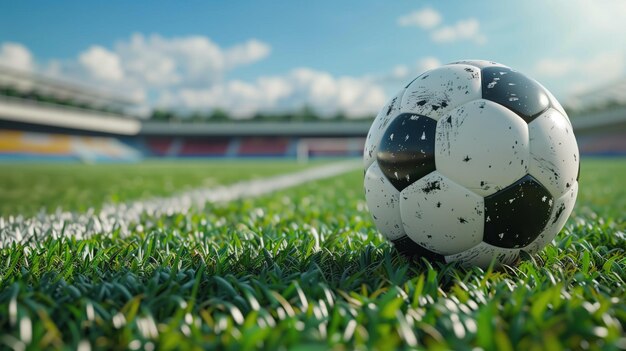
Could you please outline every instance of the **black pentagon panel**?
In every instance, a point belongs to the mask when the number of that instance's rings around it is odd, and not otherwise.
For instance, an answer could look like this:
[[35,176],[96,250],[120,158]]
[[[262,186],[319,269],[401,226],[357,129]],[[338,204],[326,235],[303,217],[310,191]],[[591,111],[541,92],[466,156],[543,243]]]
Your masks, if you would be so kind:
[[502,105],[513,111],[529,123],[550,107],[550,100],[543,87],[531,79],[520,73],[505,67],[487,67],[482,69],[482,97]]
[[526,175],[508,187],[485,198],[485,212],[484,241],[495,246],[505,248],[519,248],[527,246],[543,231],[550,217],[553,205],[553,197],[546,188],[530,175]]
[[383,173],[399,192],[415,181],[435,170],[435,139],[436,121],[428,117],[415,114],[405,113],[395,118],[386,130],[381,139],[377,154],[378,163]]
[[442,255],[431,251],[425,248],[414,241],[407,236],[402,237],[391,241],[397,250],[402,254],[406,256],[411,257],[419,258],[423,257],[430,261],[435,262],[440,262],[445,263],[445,257]]

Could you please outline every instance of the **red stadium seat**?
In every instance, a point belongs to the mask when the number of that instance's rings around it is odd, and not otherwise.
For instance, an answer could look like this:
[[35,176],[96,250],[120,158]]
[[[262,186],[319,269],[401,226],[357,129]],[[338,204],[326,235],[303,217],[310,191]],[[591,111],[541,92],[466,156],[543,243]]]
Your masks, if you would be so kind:
[[185,139],[179,154],[181,156],[225,156],[228,149],[229,143],[229,139],[220,139],[216,140],[206,139]]
[[173,138],[156,138],[148,140],[147,144],[149,149],[154,155],[161,156],[165,156],[170,148],[173,140]]
[[285,138],[248,138],[242,140],[238,153],[239,156],[285,156],[288,150],[289,144],[289,139]]

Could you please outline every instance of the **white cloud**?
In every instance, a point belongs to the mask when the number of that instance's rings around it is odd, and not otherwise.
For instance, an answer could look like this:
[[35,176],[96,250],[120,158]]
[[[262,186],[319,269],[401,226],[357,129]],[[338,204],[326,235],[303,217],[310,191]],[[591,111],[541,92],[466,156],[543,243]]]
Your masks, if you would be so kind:
[[622,76],[625,72],[625,67],[626,55],[622,52],[618,52],[614,53],[600,53],[590,59],[583,64],[583,71],[587,74],[593,76],[594,79],[603,80],[605,81],[615,79]]
[[558,59],[552,58],[547,58],[539,60],[535,66],[535,70],[538,74],[549,77],[561,77],[570,73],[575,67],[577,63],[577,60],[570,58],[562,58]]
[[164,38],[158,35],[145,36],[141,34],[134,34],[129,41],[121,41],[115,46],[115,50],[121,58],[129,77],[150,85],[158,86],[185,85],[207,85],[221,80],[226,72],[241,66],[251,64],[268,56],[271,50],[269,45],[260,41],[253,39],[229,48],[222,48],[207,37],[201,36],[195,36],[172,38]]
[[406,15],[399,17],[397,21],[400,26],[416,26],[425,29],[430,29],[435,27],[441,23],[442,18],[439,12],[431,8],[428,7],[421,10],[415,11]]
[[405,65],[398,65],[393,68],[390,76],[394,79],[406,79],[409,75],[411,73],[409,67]]
[[[203,60],[199,57],[206,57],[210,64],[216,65],[215,61],[220,58],[207,57],[206,52],[194,44],[203,39],[188,38],[183,41],[177,38],[167,39],[154,35],[148,38],[141,34],[135,34],[127,41],[121,41],[116,44],[114,51],[122,58],[127,80],[134,80],[145,86],[156,87],[171,85],[181,82],[181,73],[177,66],[194,67],[191,62],[195,57],[197,61]],[[211,46],[209,50],[219,52],[219,48]]]
[[438,26],[442,23],[443,19],[440,13],[429,7],[427,7],[421,10],[415,11],[406,15],[399,17],[397,21],[398,25],[405,27],[410,26],[414,26],[429,31],[431,39],[435,42],[440,43],[449,43],[461,40],[469,40],[481,45],[487,42],[487,38],[480,30],[480,22],[474,18],[470,18],[457,21],[454,25]]
[[417,65],[417,69],[419,73],[420,74],[425,71],[433,69],[438,67],[442,65],[441,61],[440,60],[436,58],[431,56],[432,57],[426,57],[419,60],[418,59]]
[[[331,116],[341,111],[352,118],[375,114],[385,102],[387,96],[378,81],[370,76],[355,77],[345,76],[335,76],[326,72],[305,68],[294,69],[285,73],[271,76],[262,76],[250,81],[227,80],[227,73],[239,67],[256,62],[270,55],[271,47],[266,43],[253,39],[223,48],[204,36],[168,38],[157,35],[134,34],[110,47],[94,45],[79,53],[74,60],[51,60],[46,63],[43,70],[46,74],[66,79],[73,79],[113,93],[140,100],[143,106],[158,105],[185,111],[220,108],[225,109],[238,118],[245,118],[259,112],[289,111],[308,105],[324,116]],[[413,74],[420,65],[433,63],[427,60],[406,69]],[[20,58],[19,62],[32,62],[30,55],[26,55],[28,61]],[[28,53],[28,49],[22,47],[22,52]]]
[[24,46],[18,43],[8,42],[4,42],[0,48],[0,64],[8,67],[16,69],[25,71],[29,71],[34,70],[35,66],[31,52]]
[[225,61],[228,67],[233,67],[250,64],[260,60],[268,56],[271,50],[269,45],[257,40],[253,39],[231,48],[225,52]]
[[598,53],[590,57],[580,58],[565,57],[561,58],[546,58],[542,59],[535,64],[534,70],[539,78],[551,79],[559,82],[563,90],[558,92],[566,103],[572,107],[585,103],[587,93],[598,88],[602,89],[606,85],[619,79],[626,74],[626,53],[617,51]]
[[123,80],[124,75],[119,56],[116,54],[100,46],[93,46],[78,56],[78,61],[92,77],[102,80],[115,82]]
[[349,117],[357,117],[375,114],[385,102],[386,96],[380,87],[366,78],[344,77],[335,77],[328,73],[304,68],[299,68],[279,76],[260,77],[253,82],[245,82],[237,80],[217,84],[207,89],[183,89],[176,91],[168,91],[160,98],[160,104],[171,106],[182,106],[188,109],[224,108],[240,119],[250,116],[258,111],[288,111],[307,105],[312,107],[321,114],[329,116],[339,111],[346,113]]
[[159,35],[146,36],[141,34],[133,34],[129,39],[120,41],[110,49],[99,46],[93,46],[78,55],[76,60],[63,62],[55,61],[48,64],[48,72],[60,76],[91,80],[109,89],[128,96],[149,97],[147,102],[184,110],[223,108],[239,118],[248,117],[259,111],[287,111],[308,104],[320,113],[329,116],[341,110],[351,117],[373,114],[384,104],[386,97],[382,89],[367,77],[336,77],[328,73],[304,68],[293,70],[282,75],[260,77],[252,81],[226,80],[226,74],[233,69],[256,62],[268,56],[271,50],[269,45],[254,38],[224,49],[207,37],[197,36],[166,38]]
[[608,82],[622,76],[626,71],[626,55],[622,52],[603,52],[587,58],[574,58],[570,57],[564,58],[545,58],[539,61],[535,66],[535,71],[538,75],[546,77],[565,77],[578,82],[584,86],[590,87],[604,82]]
[[410,79],[412,79],[424,72],[438,67],[442,65],[440,60],[431,56],[430,56],[419,59],[413,65],[405,65],[403,64],[394,66],[391,71],[378,76],[373,76],[371,80],[381,83],[388,83],[393,84],[395,89],[397,84],[406,83]]
[[614,35],[617,30],[622,30],[626,29],[626,23],[623,21],[626,16],[626,1],[620,0],[603,0],[599,2],[583,0],[568,0],[568,6],[564,7],[560,6],[559,9],[564,12],[560,16],[566,16],[572,20],[572,23],[580,22],[593,27],[595,35],[599,32]]
[[447,43],[462,40],[469,40],[478,44],[482,44],[486,43],[486,36],[480,32],[480,24],[478,20],[473,18],[458,21],[455,25],[442,27],[435,30],[430,34],[433,41],[441,43]]
[[95,45],[78,54],[75,59],[65,60],[51,60],[45,66],[43,72],[56,77],[76,80],[87,84],[91,83],[101,89],[129,97],[146,104],[152,103],[164,90],[199,89],[223,83],[224,77],[229,71],[261,60],[268,56],[271,50],[269,44],[253,39],[227,47],[221,47],[206,36],[192,36],[168,38],[157,35],[132,34],[128,39],[120,40],[111,48]]

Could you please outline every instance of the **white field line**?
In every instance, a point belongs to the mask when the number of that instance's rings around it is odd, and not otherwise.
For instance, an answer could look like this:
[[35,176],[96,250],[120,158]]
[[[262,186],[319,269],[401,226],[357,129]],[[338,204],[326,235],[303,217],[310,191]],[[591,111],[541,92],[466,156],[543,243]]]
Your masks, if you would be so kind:
[[117,229],[124,236],[128,235],[134,227],[143,221],[181,213],[186,213],[193,207],[201,208],[208,203],[227,202],[242,198],[255,197],[308,182],[342,174],[360,167],[360,163],[350,161],[321,166],[297,172],[260,179],[239,182],[231,185],[197,189],[183,192],[170,197],[163,197],[121,204],[105,204],[100,211],[90,210],[85,213],[64,212],[60,210],[52,214],[40,214],[31,218],[19,216],[0,217],[0,247],[5,247],[13,242],[31,244],[51,236],[57,238],[63,236],[81,239],[100,233],[110,233]]

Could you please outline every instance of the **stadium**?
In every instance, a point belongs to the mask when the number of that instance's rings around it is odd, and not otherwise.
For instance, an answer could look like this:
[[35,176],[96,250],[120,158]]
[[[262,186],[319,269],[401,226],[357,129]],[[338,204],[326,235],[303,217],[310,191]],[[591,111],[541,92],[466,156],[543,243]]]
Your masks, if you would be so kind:
[[[413,29],[443,61],[428,56],[412,67],[397,64],[391,72],[358,75],[352,71],[364,63],[348,62],[337,75],[298,66],[284,75],[268,64],[252,75],[252,67],[270,55],[269,44],[255,38],[272,32],[250,30],[251,40],[228,47],[207,38],[229,41],[215,29],[185,29],[198,35],[133,34],[127,39],[102,39],[74,59],[37,58],[26,47],[30,31],[39,35],[47,28],[0,30],[0,344],[12,350],[64,349],[178,349],[367,350],[371,349],[496,350],[626,349],[626,186],[626,53],[609,60],[598,49],[598,58],[564,60],[557,65],[540,56],[535,66],[523,66],[535,56],[516,62],[554,90],[571,123],[581,161],[576,180],[578,196],[569,219],[544,248],[519,251],[511,262],[472,266],[433,259],[430,252],[407,255],[397,238],[388,235],[366,193],[368,172],[372,161],[367,163],[370,130],[394,109],[393,93],[409,91],[412,83],[458,58],[458,52],[507,59],[489,44],[509,50],[486,20],[446,5],[402,4],[386,10],[367,3],[361,16],[388,16],[390,34]],[[347,28],[333,41],[328,33],[299,33],[318,45],[318,36],[328,42],[327,55],[346,47],[373,55],[370,67],[387,64]],[[613,17],[625,8],[610,1],[591,11],[588,4],[575,1],[580,14],[614,29],[624,25]],[[326,4],[326,10],[308,9],[321,24],[338,25],[331,12],[347,15],[353,8]],[[227,25],[215,13],[239,14],[236,5],[201,5],[218,25]],[[596,34],[590,25],[577,33],[565,22],[560,27],[570,44]],[[259,13],[260,23],[242,14],[236,21],[260,24],[274,17],[272,10],[249,4]],[[399,53],[410,50],[404,44],[392,45],[372,32],[372,45]],[[22,19],[29,5],[4,4],[0,11]],[[69,19],[83,12],[101,18],[83,6],[67,4]],[[609,74],[579,77],[577,71],[614,68]],[[537,219],[514,214],[510,222],[520,226]],[[290,57],[300,58],[301,45],[288,43]],[[325,58],[310,51],[307,59],[324,67]],[[32,38],[33,52],[53,49]],[[150,16],[168,10],[169,5],[155,4]],[[532,35],[552,37],[547,26]],[[454,214],[443,222],[466,219]],[[513,29],[509,34],[532,41]],[[198,9],[181,11],[191,18]],[[285,37],[276,36],[276,51]]]

